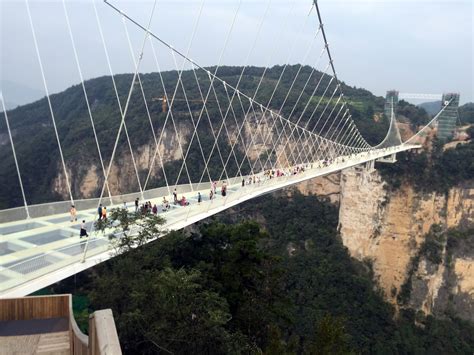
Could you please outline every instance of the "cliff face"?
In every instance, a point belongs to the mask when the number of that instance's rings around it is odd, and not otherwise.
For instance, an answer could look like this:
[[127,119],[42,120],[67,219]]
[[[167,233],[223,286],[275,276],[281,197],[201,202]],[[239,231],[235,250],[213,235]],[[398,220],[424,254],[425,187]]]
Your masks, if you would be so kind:
[[[154,178],[162,176],[161,160],[165,163],[176,161],[182,157],[180,147],[185,151],[187,143],[190,139],[192,132],[192,128],[189,124],[177,123],[177,129],[180,133],[179,137],[174,133],[174,128],[169,124],[162,134],[161,131],[156,132],[157,137],[162,136],[157,153],[155,144],[153,140],[139,146],[133,146],[133,160],[127,143],[119,147],[111,168],[108,184],[112,194],[116,195],[139,191],[137,176],[134,166],[134,158],[142,186],[151,166],[153,167],[150,177]],[[68,166],[68,174],[74,196],[78,198],[90,198],[98,196],[104,183],[104,175],[100,164],[86,162],[82,162],[73,166]],[[62,168],[58,164],[57,174],[52,183],[52,190],[66,199],[69,197],[66,180]],[[106,170],[108,161],[104,161]]]
[[474,223],[474,185],[469,185],[452,188],[447,195],[432,193],[419,193],[407,184],[391,193],[376,170],[369,170],[359,167],[342,172],[339,225],[342,239],[352,256],[360,260],[370,260],[377,279],[387,298],[394,304],[407,304],[426,313],[442,313],[450,309],[460,316],[474,320],[474,248],[463,246],[462,252],[454,248],[447,253],[447,239],[436,241],[440,256],[440,263],[434,263],[423,254],[427,244],[425,237],[433,224],[439,224],[444,229],[458,227],[465,227]]
[[331,203],[338,204],[340,203],[341,191],[340,178],[341,180],[341,173],[335,173],[325,176],[319,177],[314,179],[308,180],[297,185],[297,189],[303,194],[306,195],[311,193],[328,199]]
[[[287,165],[287,157],[291,152],[291,147],[275,127],[274,118],[268,114],[256,113],[234,121],[228,120],[225,129],[221,130],[219,142],[231,146],[242,155],[246,155],[251,162],[255,164],[255,169],[260,169],[262,165],[268,165],[278,160],[278,165]],[[163,178],[163,171],[160,161],[166,164],[174,163],[181,160],[186,153],[194,131],[192,124],[187,119],[176,123],[176,131],[172,125],[168,124],[163,132],[156,131],[157,140],[161,136],[159,148],[153,163],[155,152],[155,143],[153,139],[136,146],[132,146],[134,153],[133,155],[142,186],[152,166],[151,178]],[[73,166],[68,165],[68,174],[74,196],[78,198],[91,198],[99,194],[104,182],[104,175],[100,163],[83,161]],[[108,180],[111,193],[115,195],[139,191],[137,175],[127,142],[126,141],[119,147],[111,169],[111,173]],[[56,169],[57,173],[52,183],[51,189],[66,200],[69,196],[67,184],[62,167],[59,163]],[[213,133],[204,130],[204,124],[198,132],[201,140]],[[276,147],[274,155],[268,158],[265,153],[270,152],[276,142],[280,142]],[[213,134],[217,135],[220,126],[216,123]],[[196,146],[198,138],[195,134],[193,141]],[[226,161],[227,155],[222,157]],[[195,112],[196,117],[200,112]],[[249,145],[252,149],[246,149]],[[174,180],[168,182],[174,184]],[[179,137],[175,132],[179,132]],[[189,167],[190,171],[194,167]]]

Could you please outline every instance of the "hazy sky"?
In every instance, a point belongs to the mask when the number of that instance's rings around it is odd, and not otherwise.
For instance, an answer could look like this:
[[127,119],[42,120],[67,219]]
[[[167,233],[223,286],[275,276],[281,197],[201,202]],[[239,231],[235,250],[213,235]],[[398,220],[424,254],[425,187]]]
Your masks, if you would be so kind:
[[[461,102],[474,101],[474,12],[473,0],[447,0],[441,1],[417,0],[318,0],[338,76],[349,85],[366,88],[379,95],[392,88],[404,92],[426,93],[461,92]],[[157,0],[156,10],[152,20],[151,30],[179,50],[186,52],[196,20],[200,18],[188,56],[204,66],[217,64],[235,13],[237,17],[224,54],[220,63],[228,65],[269,65],[289,63],[315,64],[323,47],[321,36],[316,37],[317,19],[314,9],[310,14],[311,0],[242,0],[239,8],[239,0],[204,0],[201,17],[197,16],[203,0]],[[2,90],[6,101],[16,101],[12,82],[31,89],[42,96],[44,89],[24,0],[0,0],[0,57]],[[51,93],[60,91],[80,81],[69,34],[62,1],[29,0],[33,20],[48,87]],[[109,73],[92,0],[67,1],[66,5],[83,74],[86,79]],[[133,72],[134,66],[121,16],[101,1],[95,0],[114,73]],[[109,1],[144,24],[148,22],[153,1]],[[170,50],[154,41],[159,63],[162,70],[181,68],[182,60],[172,56]],[[149,72],[158,70],[147,41],[140,72]],[[143,32],[127,21],[135,56],[143,40]],[[322,70],[328,63],[324,56],[317,67]],[[261,23],[260,34],[256,36]]]

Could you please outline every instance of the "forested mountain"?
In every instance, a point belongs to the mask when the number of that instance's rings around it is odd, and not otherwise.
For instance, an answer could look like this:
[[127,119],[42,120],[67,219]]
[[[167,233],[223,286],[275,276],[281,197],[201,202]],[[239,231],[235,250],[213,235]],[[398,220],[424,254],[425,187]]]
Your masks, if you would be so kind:
[[[47,100],[44,98],[36,102],[22,106],[8,112],[12,132],[26,193],[29,203],[37,203],[67,198],[63,191],[54,187],[60,185],[62,170],[59,158],[59,153]],[[74,196],[91,197],[98,195],[98,187],[91,187],[88,195],[84,195],[83,179],[90,170],[97,169],[98,186],[103,182],[103,176],[89,116],[81,85],[76,85],[63,92],[50,96],[66,164],[69,173]],[[298,79],[292,84],[300,65],[288,66],[281,77],[284,66],[276,66],[268,69],[256,95],[256,101],[268,105],[277,113],[286,99],[282,114],[295,122],[302,117],[301,124],[305,124],[309,120],[308,128],[313,129],[316,119],[310,119],[331,77],[318,72],[311,73],[311,67],[302,67]],[[121,117],[111,77],[105,76],[87,81],[85,83],[101,151],[105,164],[109,161]],[[365,90],[343,84],[343,89],[355,122],[370,143],[376,143],[383,139],[389,124],[382,116],[384,100]],[[189,111],[197,116],[202,108],[202,97],[206,95],[210,83],[208,75],[203,70],[195,72],[201,86],[197,85],[193,71],[185,71],[175,96],[172,112],[179,129],[189,132],[193,128]],[[156,136],[161,133],[167,114],[163,109],[163,98],[165,91],[171,98],[178,78],[177,71],[162,72],[163,84],[159,73],[141,74],[141,80]],[[0,209],[21,205],[20,192],[4,119],[0,122],[0,185],[12,187],[0,191]],[[155,145],[140,87],[136,82],[131,99],[126,121],[131,143],[134,150],[140,150]],[[249,104],[243,100],[244,108],[236,98],[232,99],[232,90],[226,90],[222,84],[215,83],[215,93],[211,91],[208,108],[210,120],[216,127],[222,119],[218,109],[217,100],[223,108],[232,100],[232,110],[238,123],[242,121]],[[265,68],[249,67],[245,71],[238,88],[253,98]],[[132,74],[115,75],[120,102],[124,107],[132,79]],[[242,67],[220,67],[217,75],[231,85],[237,85]],[[192,180],[199,179],[201,166],[196,139],[187,163],[196,168],[190,172]],[[206,116],[198,131],[204,151],[211,149],[213,142]],[[128,149],[126,136],[122,134],[118,144],[119,170],[132,163],[126,157]],[[169,158],[165,163],[172,180],[183,160]],[[123,177],[128,184],[116,192],[129,192],[139,190],[136,181]],[[158,172],[149,187],[163,186],[164,181]],[[167,139],[164,144],[172,142],[176,135],[168,123]],[[143,159],[145,164],[139,167],[141,176],[146,174],[150,161]],[[223,134],[219,144],[224,152],[230,148]],[[312,117],[323,113],[325,98]],[[298,97],[309,77],[308,84],[299,101]],[[229,172],[235,170],[236,166],[228,166]],[[189,109],[186,105],[185,94],[190,103]],[[237,154],[243,155],[243,149],[237,149]],[[275,86],[281,76],[280,85]],[[314,91],[321,78],[320,86]],[[323,115],[329,115],[329,108]],[[303,110],[308,101],[308,109]]]
[[[474,123],[474,103],[470,102],[460,106],[458,110],[459,118],[460,123],[463,124]],[[437,114],[441,108],[441,101],[436,101],[432,102],[428,102],[417,105],[424,109],[429,115],[433,116]]]
[[459,118],[461,122],[461,124],[465,124],[467,123],[474,124],[474,103],[467,103],[459,107]]
[[418,105],[418,107],[420,107],[424,109],[430,116],[433,116],[437,114],[441,108],[441,101],[431,101],[429,102],[425,102]]

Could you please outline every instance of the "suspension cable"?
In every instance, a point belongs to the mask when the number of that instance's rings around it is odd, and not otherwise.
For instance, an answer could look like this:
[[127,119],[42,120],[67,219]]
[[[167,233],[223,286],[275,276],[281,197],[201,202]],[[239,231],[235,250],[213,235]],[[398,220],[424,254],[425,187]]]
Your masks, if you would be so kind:
[[[100,196],[97,207],[98,205],[98,208],[101,204],[105,188],[105,183],[109,177],[118,145],[120,137],[121,132],[124,126],[125,120],[127,114],[137,75],[143,57],[143,53],[151,24],[156,6],[157,0],[154,0],[154,2],[147,28],[146,28],[144,37],[137,63],[136,63],[133,77],[128,94],[126,102],[121,119],[120,125],[117,133],[112,152],[111,158],[109,162],[105,179],[104,183],[102,187]],[[90,239],[88,237],[83,253],[82,262],[84,262],[86,257],[87,252]],[[95,224],[91,224],[91,232],[94,225]]]
[[67,187],[69,194],[70,200],[72,205],[74,205],[74,201],[71,187],[67,170],[64,157],[60,140],[56,124],[55,116],[53,110],[45,75],[42,61],[37,40],[35,27],[34,27],[30,9],[29,0],[25,0],[29,21],[33,37],[36,53],[40,68],[42,79],[51,116],[57,143],[58,144],[61,161],[65,177]]
[[[120,100],[113,70],[112,69],[111,63],[108,51],[103,33],[102,26],[100,19],[98,15],[97,8],[95,4],[95,0],[91,0],[93,4],[96,20],[98,27],[107,63],[113,86],[118,106],[121,119],[124,123],[124,129],[127,142],[130,152],[135,174],[137,178],[138,185],[140,190],[141,196],[143,199],[143,192],[140,181],[137,167],[136,165],[133,151],[126,124],[123,118],[124,114],[123,108]],[[106,176],[104,180],[108,185],[108,176]],[[120,126],[118,130],[121,130]],[[111,159],[109,166],[112,161]]]
[[7,111],[4,99],[3,94],[0,90],[0,99],[2,102],[2,106],[7,128],[13,154],[15,164],[19,181],[20,186],[24,204],[27,217],[27,219],[30,219],[30,216],[27,202],[23,184],[21,175],[18,162],[16,153],[13,140],[9,123]]
[[[98,152],[100,162],[103,174],[105,179],[105,168],[101,151],[100,146],[97,135],[93,118],[89,101],[86,89],[78,55],[74,38],[70,22],[65,0],[62,1],[66,20],[67,26],[73,49],[75,60],[81,83],[82,88],[84,95],[87,108],[93,132],[94,138]],[[109,196],[111,203],[112,201],[112,196],[108,182],[107,183],[107,189]]]

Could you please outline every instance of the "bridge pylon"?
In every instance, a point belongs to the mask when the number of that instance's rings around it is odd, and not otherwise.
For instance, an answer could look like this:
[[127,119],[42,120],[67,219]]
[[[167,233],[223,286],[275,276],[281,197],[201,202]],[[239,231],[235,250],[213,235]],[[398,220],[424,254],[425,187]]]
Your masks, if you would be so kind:
[[445,105],[446,107],[438,119],[438,124],[437,135],[439,139],[447,140],[453,137],[456,126],[458,116],[458,112],[460,93],[444,93],[442,97],[442,105]]

